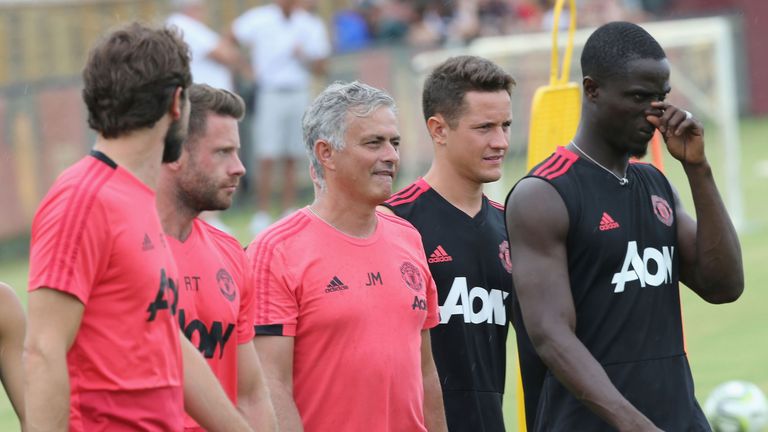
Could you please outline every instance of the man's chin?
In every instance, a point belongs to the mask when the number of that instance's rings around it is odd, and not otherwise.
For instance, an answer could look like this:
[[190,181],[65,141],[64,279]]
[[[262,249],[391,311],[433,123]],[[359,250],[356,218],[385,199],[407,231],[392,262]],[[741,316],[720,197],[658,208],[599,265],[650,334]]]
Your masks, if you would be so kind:
[[502,175],[501,169],[485,169],[487,170],[478,171],[471,173],[472,177],[464,177],[467,179],[480,184],[492,183],[500,179]]
[[232,202],[230,199],[230,201],[218,203],[212,206],[211,211],[223,211],[229,209],[231,206]]
[[391,197],[392,193],[392,187],[388,188],[381,188],[376,191],[376,194],[371,194],[371,200],[370,198],[371,203],[375,203],[375,205],[379,205]]
[[630,157],[632,157],[636,159],[643,159],[646,155],[648,151],[648,144],[646,141],[646,143],[635,146],[629,149],[629,153]]

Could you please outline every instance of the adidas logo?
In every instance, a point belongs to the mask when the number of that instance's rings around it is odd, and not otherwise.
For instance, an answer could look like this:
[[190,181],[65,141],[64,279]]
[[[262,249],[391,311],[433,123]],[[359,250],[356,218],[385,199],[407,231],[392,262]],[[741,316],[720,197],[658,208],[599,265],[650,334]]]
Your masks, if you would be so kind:
[[328,284],[326,289],[325,290],[326,293],[334,292],[349,289],[349,287],[342,282],[337,276],[334,276]]
[[449,262],[454,259],[449,255],[447,253],[441,245],[439,245],[430,256],[428,259],[428,263],[432,263]]
[[612,230],[620,227],[620,225],[616,222],[614,220],[611,216],[604,212],[601,219],[599,227],[600,231]]
[[154,249],[154,246],[149,236],[145,233],[144,239],[142,245],[142,250],[144,251],[148,251]]

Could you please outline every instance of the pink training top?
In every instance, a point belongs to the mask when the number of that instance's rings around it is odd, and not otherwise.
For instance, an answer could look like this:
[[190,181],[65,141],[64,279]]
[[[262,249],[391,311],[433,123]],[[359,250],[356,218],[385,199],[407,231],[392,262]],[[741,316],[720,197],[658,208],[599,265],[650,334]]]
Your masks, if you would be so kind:
[[246,250],[252,265],[257,304],[255,314],[257,335],[294,336],[293,380],[295,401],[306,431],[425,431],[423,412],[423,382],[421,368],[421,332],[436,325],[439,321],[435,286],[428,269],[420,236],[412,226],[398,217],[377,213],[378,223],[374,234],[365,239],[353,238],[341,233],[304,208],[282,220],[260,234]]
[[181,430],[183,417],[182,370],[179,332],[174,315],[177,305],[176,266],[167,246],[155,208],[155,196],[152,190],[99,151],[89,155],[65,171],[56,181],[42,202],[33,220],[31,244],[29,291],[45,287],[72,295],[85,305],[82,320],[74,341],[67,354],[70,389],[70,431],[125,430]]
[[[243,248],[235,238],[196,218],[190,235],[183,243],[168,235],[167,239],[179,268],[180,302],[177,316],[183,332],[201,352],[233,403],[237,404],[238,378],[238,345],[251,342],[254,336],[253,318],[250,311],[253,303],[252,292],[246,273],[249,269]],[[197,423],[187,415],[184,429],[199,430]]]

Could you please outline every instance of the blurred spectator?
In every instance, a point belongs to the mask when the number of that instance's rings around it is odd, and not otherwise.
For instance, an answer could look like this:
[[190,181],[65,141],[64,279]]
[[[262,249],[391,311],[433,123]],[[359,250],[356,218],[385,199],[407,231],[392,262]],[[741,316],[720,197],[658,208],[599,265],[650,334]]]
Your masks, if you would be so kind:
[[367,47],[372,43],[372,38],[370,28],[365,16],[358,7],[348,7],[335,13],[332,20],[333,24],[334,45],[335,51],[341,53],[359,50]]
[[543,12],[540,3],[535,0],[513,0],[514,20],[512,27],[513,30],[518,31],[530,31],[539,30]]
[[236,18],[232,25],[231,35],[234,40],[250,49],[253,68],[256,73],[258,91],[255,126],[254,145],[258,157],[257,176],[257,210],[251,221],[250,227],[253,235],[267,227],[273,221],[270,215],[273,175],[273,170],[278,160],[284,161],[281,210],[288,213],[296,204],[296,162],[306,154],[302,136],[301,117],[309,101],[309,93],[312,74],[325,75],[325,60],[330,53],[330,44],[325,26],[320,19],[303,8],[303,0],[275,0],[270,4],[253,8]]
[[508,0],[478,0],[478,19],[480,23],[479,32],[480,36],[494,36],[508,33],[512,14],[512,8]]
[[415,5],[413,20],[408,35],[408,41],[409,45],[417,47],[433,47],[441,45],[447,38],[448,25],[450,21],[450,11],[446,6],[446,2],[426,1],[422,1]]
[[[167,25],[177,27],[181,32],[184,40],[189,47],[191,54],[190,66],[193,82],[203,84],[233,92],[234,87],[233,73],[239,71],[252,80],[252,74],[247,65],[241,57],[238,49],[229,39],[223,38],[206,25],[208,9],[206,0],[172,0],[171,4],[174,10],[166,21]],[[230,232],[229,228],[221,220],[218,212],[204,212],[201,217],[209,223],[222,231]]]
[[398,42],[406,40],[410,25],[413,21],[415,12],[413,2],[406,0],[368,0],[366,6],[372,8],[375,18],[376,25],[375,30],[375,36],[379,41],[388,42]]
[[448,37],[446,43],[450,45],[462,44],[478,35],[480,27],[478,16],[478,0],[455,0],[455,4],[454,13],[448,28]]
[[238,70],[243,64],[236,46],[226,39],[221,37],[205,24],[207,16],[207,0],[171,0],[175,11],[166,19],[166,24],[177,27],[182,33],[184,40],[189,46],[192,57],[190,66],[194,83],[208,84],[212,87],[233,91],[233,72]]
[[[556,24],[559,30],[567,30],[570,22],[570,5],[569,1],[565,1],[559,17],[559,22],[555,24],[554,8],[556,4],[556,0],[542,0],[542,5],[544,10],[541,21],[541,29],[545,31],[550,31],[555,28]],[[579,15],[577,10],[577,20]],[[614,0],[607,0],[612,1]]]

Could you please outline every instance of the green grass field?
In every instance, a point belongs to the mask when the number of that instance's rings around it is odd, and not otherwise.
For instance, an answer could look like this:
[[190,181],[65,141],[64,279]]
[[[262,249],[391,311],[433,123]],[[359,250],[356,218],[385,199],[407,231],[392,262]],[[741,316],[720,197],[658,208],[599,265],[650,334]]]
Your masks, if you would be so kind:
[[[768,280],[768,209],[768,146],[764,145],[768,130],[768,119],[744,119],[741,125],[742,149],[742,178],[747,224],[740,233],[746,276],[746,290],[741,299],[734,304],[717,306],[709,305],[683,288],[683,297],[687,344],[697,389],[697,395],[701,403],[716,384],[733,379],[752,381],[768,393],[768,321],[766,311],[768,304],[768,290],[761,285]],[[26,302],[27,261],[23,259],[0,261],[0,279],[15,287],[22,301]],[[668,158],[665,162],[668,175],[679,190],[689,212],[694,212],[684,175],[676,162]],[[250,214],[244,211],[234,211],[223,216],[224,220],[235,229],[235,234],[244,244],[250,240],[246,229]],[[517,422],[515,408],[516,400],[510,362],[507,384],[508,391],[505,400],[508,430],[515,431]],[[9,402],[3,393],[0,397],[0,431],[20,430]],[[507,187],[524,173],[524,157],[508,160],[506,181]],[[708,132],[708,155],[717,175],[723,152],[713,140],[714,133]],[[510,343],[509,359],[514,359],[514,344]]]

